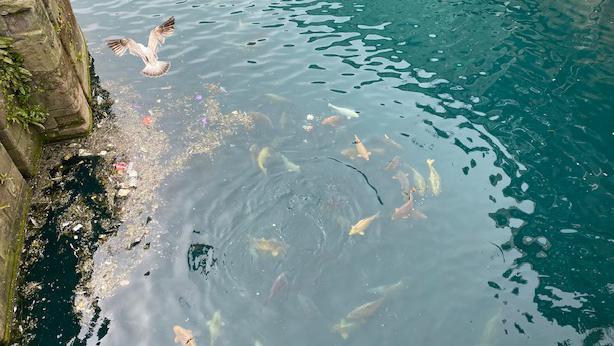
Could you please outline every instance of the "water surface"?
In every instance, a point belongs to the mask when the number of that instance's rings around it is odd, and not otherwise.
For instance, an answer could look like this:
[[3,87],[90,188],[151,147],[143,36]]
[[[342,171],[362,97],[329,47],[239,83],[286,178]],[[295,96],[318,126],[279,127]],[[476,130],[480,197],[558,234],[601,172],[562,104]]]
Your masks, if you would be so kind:
[[[193,330],[199,345],[209,343],[207,322],[218,309],[225,323],[216,345],[251,345],[257,340],[266,345],[554,345],[609,344],[613,343],[614,301],[611,163],[614,65],[613,5],[607,1],[400,1],[388,0],[341,2],[311,1],[137,1],[77,0],[72,2],[102,79],[128,85],[140,96],[134,107],[151,108],[160,102],[169,114],[155,125],[169,136],[172,155],[188,148],[184,134],[202,125],[202,96],[208,83],[220,84],[227,92],[217,96],[223,110],[259,111],[272,121],[257,121],[255,128],[227,139],[214,155],[194,155],[183,170],[167,178],[158,195],[161,206],[154,215],[160,235],[155,247],[129,275],[129,284],[99,302],[101,311],[91,325],[75,335],[71,317],[48,324],[36,334],[40,344],[54,343],[172,345],[174,324]],[[160,50],[160,59],[173,62],[170,74],[154,81],[138,75],[143,63],[133,57],[115,58],[102,40],[122,33],[144,43],[148,29],[172,15],[177,19],[177,31]],[[390,220],[393,210],[405,202],[399,184],[383,166],[397,154],[402,161],[401,170],[411,174],[411,166],[428,179],[427,159],[433,159],[441,180],[441,194],[416,195],[415,205],[428,219]],[[406,285],[345,340],[330,328],[355,307],[378,298],[369,289],[403,280]],[[306,131],[308,113],[319,119],[333,114],[327,103],[354,108],[361,116],[331,128],[314,121],[314,131]],[[275,257],[250,250],[251,238],[275,238],[287,244],[287,252]],[[370,161],[348,159],[339,152],[352,147],[355,133],[373,153]],[[381,215],[362,236],[347,236],[350,225],[379,211]],[[266,145],[273,151],[265,175],[258,169],[253,156]],[[289,279],[287,287],[267,302],[273,280],[284,271]],[[301,166],[300,172],[286,172],[279,153]],[[189,100],[190,107],[173,107],[177,100]],[[400,149],[383,140],[385,134],[401,145]]]

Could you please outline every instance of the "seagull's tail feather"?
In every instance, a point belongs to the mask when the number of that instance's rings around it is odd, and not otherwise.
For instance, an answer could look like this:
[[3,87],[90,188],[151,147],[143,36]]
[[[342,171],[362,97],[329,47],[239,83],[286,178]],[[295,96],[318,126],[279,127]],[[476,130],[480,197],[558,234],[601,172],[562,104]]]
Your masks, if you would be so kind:
[[148,77],[160,77],[164,75],[169,71],[170,67],[170,62],[164,61],[157,61],[156,63],[150,64],[146,64],[146,67],[142,70],[142,74]]

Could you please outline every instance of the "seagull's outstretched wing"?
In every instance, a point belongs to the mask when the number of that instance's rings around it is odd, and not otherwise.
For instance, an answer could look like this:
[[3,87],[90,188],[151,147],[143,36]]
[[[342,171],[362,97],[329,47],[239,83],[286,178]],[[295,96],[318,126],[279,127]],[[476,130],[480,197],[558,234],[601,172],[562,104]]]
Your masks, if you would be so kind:
[[165,38],[170,36],[174,33],[175,25],[175,20],[174,16],[170,17],[170,18],[160,25],[155,27],[150,33],[148,41],[148,48],[155,54],[157,54],[157,50],[159,45],[164,44]]
[[133,55],[137,56],[144,59],[146,58],[146,55],[138,44],[133,40],[129,38],[118,39],[106,40],[107,46],[112,49],[115,54],[119,56],[123,56],[127,50]]

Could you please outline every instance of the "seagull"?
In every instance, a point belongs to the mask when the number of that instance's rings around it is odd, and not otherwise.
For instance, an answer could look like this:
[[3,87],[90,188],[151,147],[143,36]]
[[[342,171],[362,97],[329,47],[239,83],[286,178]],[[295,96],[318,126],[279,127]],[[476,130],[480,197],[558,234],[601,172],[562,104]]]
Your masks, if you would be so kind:
[[144,76],[151,77],[158,77],[162,76],[168,72],[170,68],[170,62],[158,60],[157,52],[159,45],[163,44],[166,37],[170,36],[174,33],[175,23],[175,18],[172,16],[162,24],[152,29],[149,35],[147,47],[134,41],[133,39],[125,37],[120,39],[112,39],[106,40],[106,45],[113,50],[116,55],[123,56],[127,50],[133,55],[141,58],[145,64],[145,68],[141,71]]

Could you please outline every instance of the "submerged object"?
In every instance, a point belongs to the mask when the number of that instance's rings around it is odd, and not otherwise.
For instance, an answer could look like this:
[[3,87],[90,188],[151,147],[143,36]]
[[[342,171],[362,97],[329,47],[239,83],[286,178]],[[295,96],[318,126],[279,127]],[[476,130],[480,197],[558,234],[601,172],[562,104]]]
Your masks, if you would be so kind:
[[424,178],[414,167],[411,168],[413,175],[414,186],[416,187],[417,191],[420,196],[424,196],[426,192],[426,182]]
[[225,325],[223,321],[222,322],[221,312],[218,310],[216,310],[213,315],[211,319],[207,323],[211,340],[210,342],[210,346],[214,346],[215,342],[219,337],[221,334],[221,327]]
[[395,170],[400,166],[400,158],[399,156],[395,156],[386,164],[387,165],[383,168],[388,171]]
[[402,146],[391,138],[386,134],[384,134],[384,141],[390,145],[399,149],[402,149]]
[[256,250],[260,252],[266,252],[270,253],[274,258],[281,254],[285,253],[287,246],[282,242],[275,239],[271,239],[259,238],[257,239],[252,239],[252,247]]
[[179,345],[193,346],[197,346],[197,345],[194,339],[192,331],[190,330],[177,325],[173,326],[173,328],[175,335],[174,342],[181,344]]
[[127,50],[133,55],[141,58],[145,64],[145,68],[141,71],[144,76],[151,77],[159,77],[167,73],[170,68],[170,62],[158,60],[158,47],[165,42],[165,38],[170,36],[174,33],[175,25],[175,18],[171,16],[168,20],[151,30],[149,35],[147,47],[134,41],[133,39],[125,37],[120,39],[112,39],[106,40],[106,45],[113,50],[116,55],[123,56]]
[[368,161],[371,153],[368,151],[364,145],[357,136],[358,135],[354,135],[355,141],[354,139],[354,143],[356,147],[356,151],[358,154],[358,156]]
[[276,278],[273,282],[273,283],[270,290],[269,295],[266,300],[266,303],[270,302],[271,300],[288,286],[288,281],[287,277],[286,272],[281,272]]
[[301,170],[300,166],[294,163],[288,159],[285,155],[281,154],[280,155],[280,156],[284,164],[285,169],[289,172],[300,172]]
[[335,115],[331,116],[329,116],[323,119],[321,122],[322,125],[336,126],[341,121],[342,117]]
[[392,178],[392,179],[397,180],[400,184],[401,188],[401,192],[404,197],[409,197],[410,191],[412,188],[410,185],[409,179],[409,175],[408,174],[401,171],[397,171],[397,172]]
[[434,159],[427,159],[426,162],[428,166],[429,170],[429,181],[431,189],[432,192],[434,196],[437,196],[441,191],[440,182],[440,178],[438,173],[434,167],[433,165],[435,161]]
[[355,111],[351,109],[343,107],[336,106],[330,103],[328,103],[328,107],[340,115],[344,116],[348,119],[354,118],[358,118],[359,114]]
[[267,170],[265,166],[266,161],[270,156],[270,149],[269,147],[265,147],[260,150],[260,151],[257,157],[257,162],[258,166],[262,172],[266,175],[267,175]]
[[364,232],[369,225],[380,215],[379,211],[378,213],[366,218],[360,220],[355,224],[353,225],[349,231],[350,236],[358,234],[359,235],[364,235]]

